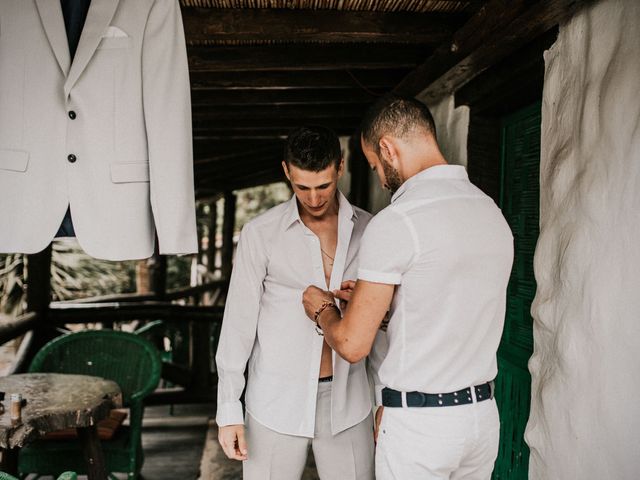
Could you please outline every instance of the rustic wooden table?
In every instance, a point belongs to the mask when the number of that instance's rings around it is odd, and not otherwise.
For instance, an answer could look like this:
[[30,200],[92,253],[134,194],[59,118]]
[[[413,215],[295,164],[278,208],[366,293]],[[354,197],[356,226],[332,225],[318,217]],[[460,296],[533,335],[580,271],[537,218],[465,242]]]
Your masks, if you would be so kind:
[[[89,480],[107,480],[107,475],[104,460],[97,432],[97,422],[108,416],[111,409],[122,407],[122,398],[120,388],[115,382],[92,376],[48,373],[32,373],[11,375],[0,379],[0,391],[5,393],[4,411],[0,416],[0,446],[3,450],[3,470],[17,470],[17,454],[20,447],[43,436],[49,432],[70,428],[77,428],[79,437],[87,463]],[[10,397],[11,393],[20,393],[27,403],[22,409],[20,422],[10,420]]]

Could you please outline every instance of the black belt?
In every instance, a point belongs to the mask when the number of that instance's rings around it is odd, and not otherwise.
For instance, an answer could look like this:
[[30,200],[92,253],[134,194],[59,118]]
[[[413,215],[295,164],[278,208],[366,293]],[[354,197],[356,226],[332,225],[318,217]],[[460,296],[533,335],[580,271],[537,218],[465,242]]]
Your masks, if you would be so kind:
[[[471,393],[471,388],[475,388],[476,401],[479,402],[493,398],[493,382],[489,382],[484,384],[449,393],[432,394],[419,392],[406,392],[406,407],[441,407],[461,405],[473,403],[473,399]],[[403,393],[386,387],[382,391],[382,405],[386,407],[403,407],[402,397]]]
[[318,379],[319,384],[320,383],[324,383],[331,382],[333,380],[333,376],[328,376],[326,377],[322,377]]

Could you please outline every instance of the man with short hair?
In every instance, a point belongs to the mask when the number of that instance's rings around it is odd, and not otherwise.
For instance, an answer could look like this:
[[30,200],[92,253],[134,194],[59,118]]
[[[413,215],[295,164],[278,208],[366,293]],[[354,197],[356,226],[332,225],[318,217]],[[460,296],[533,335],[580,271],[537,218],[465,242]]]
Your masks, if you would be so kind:
[[[330,130],[319,127],[304,127],[293,132],[287,140],[283,168],[294,192],[290,201],[275,207],[244,225],[238,245],[216,358],[219,377],[217,418],[220,444],[229,458],[243,461],[244,480],[300,480],[310,446],[313,451],[318,472],[322,480],[372,480],[374,475],[372,406],[370,390],[364,362],[349,363],[333,353],[312,323],[302,321],[306,315],[300,301],[301,293],[310,283],[326,289],[339,289],[343,278],[355,279],[360,238],[371,216],[366,212],[351,205],[336,187],[344,168],[338,137]],[[239,400],[245,384],[244,372],[249,361],[245,417]]]
[[491,382],[497,374],[496,352],[500,341],[505,315],[506,293],[513,257],[513,239],[507,223],[495,203],[469,181],[464,167],[448,165],[437,144],[434,122],[427,107],[414,99],[393,96],[382,99],[370,110],[363,122],[361,143],[370,167],[377,171],[381,183],[393,192],[392,203],[371,220],[362,239],[359,260],[358,279],[352,294],[347,291],[338,292],[337,297],[350,301],[343,318],[333,302],[333,294],[311,285],[302,296],[305,310],[323,331],[329,346],[350,362],[358,362],[369,353],[379,326],[389,310],[390,318],[387,331],[388,351],[378,370],[379,381],[382,385],[379,401],[383,407],[376,414],[377,433],[376,476],[378,480],[439,479],[490,479],[498,449],[499,419]]

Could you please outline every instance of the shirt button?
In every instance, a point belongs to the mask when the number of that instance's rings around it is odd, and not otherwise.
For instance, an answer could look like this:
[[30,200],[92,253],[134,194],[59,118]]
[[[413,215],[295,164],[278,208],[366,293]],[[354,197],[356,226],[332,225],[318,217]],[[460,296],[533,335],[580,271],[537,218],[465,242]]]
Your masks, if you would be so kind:
[[68,114],[69,118],[73,120],[75,119],[77,115],[76,115],[75,111],[71,110],[73,111],[69,111]]
[[77,157],[73,154],[69,154],[67,158],[70,163],[75,163],[77,159]]

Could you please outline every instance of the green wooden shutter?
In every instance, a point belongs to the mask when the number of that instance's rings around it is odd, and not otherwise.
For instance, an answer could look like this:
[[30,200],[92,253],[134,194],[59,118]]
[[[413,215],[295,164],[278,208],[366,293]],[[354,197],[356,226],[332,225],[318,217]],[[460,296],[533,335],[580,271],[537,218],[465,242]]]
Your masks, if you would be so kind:
[[530,310],[536,289],[533,267],[533,256],[539,233],[539,180],[541,105],[537,103],[503,119],[501,133],[502,158],[500,204],[513,233],[515,246],[514,263],[507,292],[507,308],[504,332],[498,353],[499,372],[496,382],[496,397],[501,419],[501,436],[499,452],[493,475],[493,479],[508,480],[528,479],[528,468],[529,450],[523,438],[530,407],[531,379],[526,365],[533,349],[532,321]]

